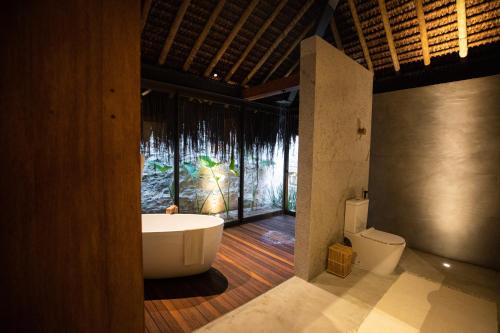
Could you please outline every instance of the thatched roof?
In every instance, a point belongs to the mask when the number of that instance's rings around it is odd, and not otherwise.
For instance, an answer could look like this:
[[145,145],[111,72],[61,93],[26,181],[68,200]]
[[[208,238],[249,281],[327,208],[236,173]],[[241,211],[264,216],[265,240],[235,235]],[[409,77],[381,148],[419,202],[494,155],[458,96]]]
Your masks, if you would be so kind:
[[[293,137],[298,134],[298,124],[297,110],[290,109],[287,113],[283,110],[272,111],[246,106],[244,110],[241,105],[224,103],[198,98],[177,95],[153,91],[142,97],[142,148],[147,154],[153,146],[155,151],[168,155],[172,154],[175,146],[176,138],[179,138],[179,148],[183,156],[193,153],[198,153],[209,147],[210,151],[205,152],[224,158],[232,156],[239,150],[239,137],[242,133],[246,151],[250,152],[256,156],[263,154],[269,157],[273,156],[274,151],[283,142],[285,134],[285,117],[289,117],[288,130]],[[179,126],[177,129],[177,113],[178,109],[178,122]]]
[[[313,33],[327,2],[306,0],[227,0],[221,5],[219,0],[143,0],[144,24],[142,35],[142,62],[158,64],[159,60],[163,66],[240,85],[246,83],[251,86],[260,84],[272,73],[270,79],[282,78],[297,69],[299,55],[297,42]],[[389,27],[392,33],[396,58],[403,70],[406,64],[423,62],[423,46],[416,4],[419,0],[358,0],[352,2],[360,22],[362,35],[366,42],[369,58],[363,53],[360,36],[355,27],[352,10],[347,0],[341,0],[333,16],[345,54],[368,68],[367,59],[372,63],[375,76],[395,68],[382,18],[380,2],[385,3]],[[452,53],[459,53],[457,0],[422,0],[424,26],[426,30],[430,60]],[[474,48],[500,43],[500,0],[465,0],[467,47]],[[333,30],[329,27],[323,37],[335,45]],[[258,39],[253,39],[267,22],[271,23]],[[232,69],[236,69],[233,75],[228,75]],[[248,47],[248,55],[242,57]],[[212,73],[217,73],[218,77],[214,78]],[[207,38],[202,38],[205,30]],[[190,54],[195,56],[188,61]],[[200,47],[195,53],[197,43]],[[272,15],[276,8],[276,17]],[[245,80],[251,74],[250,80]]]

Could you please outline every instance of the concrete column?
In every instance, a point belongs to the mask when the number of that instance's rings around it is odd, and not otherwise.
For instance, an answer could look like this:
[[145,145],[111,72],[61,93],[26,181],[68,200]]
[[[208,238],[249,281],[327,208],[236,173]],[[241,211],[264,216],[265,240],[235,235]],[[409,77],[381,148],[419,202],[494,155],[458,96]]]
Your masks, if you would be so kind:
[[367,189],[368,181],[372,100],[373,73],[354,61],[319,37],[310,37],[301,43],[299,131],[300,140],[299,149],[298,184],[296,232],[295,263],[296,275],[308,281],[326,269],[327,261],[327,249],[329,245],[343,239],[344,212],[346,199],[361,195],[362,188]]

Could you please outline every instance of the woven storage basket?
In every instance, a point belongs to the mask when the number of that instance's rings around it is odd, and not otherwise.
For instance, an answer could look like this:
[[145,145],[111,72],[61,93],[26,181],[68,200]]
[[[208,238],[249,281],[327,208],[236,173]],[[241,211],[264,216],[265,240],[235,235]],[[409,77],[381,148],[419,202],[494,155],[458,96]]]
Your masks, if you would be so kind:
[[352,256],[353,254],[352,248],[338,243],[337,243],[329,247],[328,264],[327,271],[341,277],[346,277],[351,271]]

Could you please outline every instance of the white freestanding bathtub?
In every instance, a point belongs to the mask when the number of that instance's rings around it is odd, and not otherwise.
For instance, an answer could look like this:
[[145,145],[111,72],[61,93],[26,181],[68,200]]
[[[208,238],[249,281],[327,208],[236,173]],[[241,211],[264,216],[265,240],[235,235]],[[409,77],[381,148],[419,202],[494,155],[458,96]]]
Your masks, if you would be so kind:
[[216,256],[222,237],[224,220],[218,217],[206,215],[186,214],[142,214],[143,265],[143,278],[154,279],[185,276],[198,274],[209,270]]

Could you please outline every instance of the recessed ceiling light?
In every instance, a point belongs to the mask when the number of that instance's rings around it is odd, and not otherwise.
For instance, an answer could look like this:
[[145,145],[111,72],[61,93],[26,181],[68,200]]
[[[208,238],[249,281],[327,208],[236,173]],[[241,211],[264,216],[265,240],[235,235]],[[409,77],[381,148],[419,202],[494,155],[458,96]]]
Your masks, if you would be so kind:
[[443,265],[443,266],[447,268],[450,268],[451,266],[449,263],[445,262],[441,264]]
[[217,72],[216,74],[215,72],[213,75],[214,78],[217,78],[218,76]]

